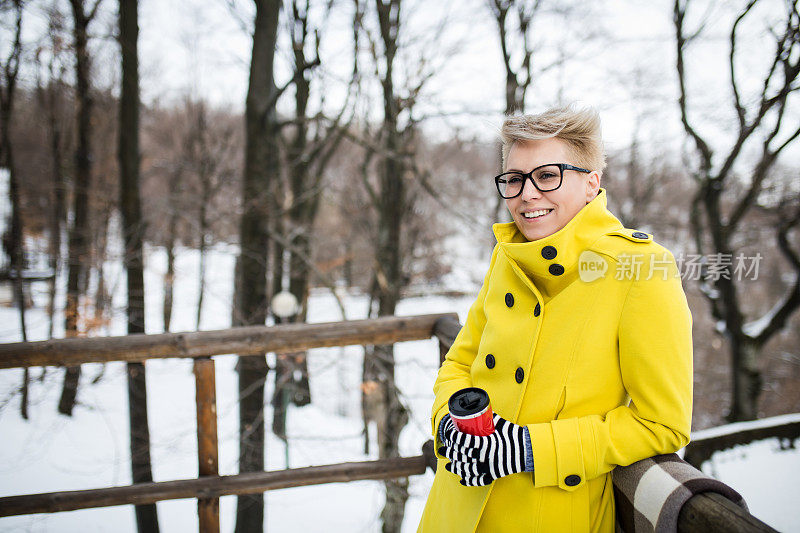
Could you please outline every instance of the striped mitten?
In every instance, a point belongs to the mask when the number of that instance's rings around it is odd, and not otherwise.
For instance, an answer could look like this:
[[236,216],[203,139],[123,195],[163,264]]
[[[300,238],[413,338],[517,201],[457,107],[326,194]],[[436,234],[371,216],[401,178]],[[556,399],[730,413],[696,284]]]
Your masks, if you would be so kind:
[[444,467],[461,478],[460,484],[467,486],[484,486],[501,477],[525,471],[525,427],[510,422],[494,413],[495,432],[487,436],[475,436],[464,433],[454,427],[450,429],[452,422],[448,416],[447,424],[442,427],[442,441],[444,445],[437,451],[451,461]]

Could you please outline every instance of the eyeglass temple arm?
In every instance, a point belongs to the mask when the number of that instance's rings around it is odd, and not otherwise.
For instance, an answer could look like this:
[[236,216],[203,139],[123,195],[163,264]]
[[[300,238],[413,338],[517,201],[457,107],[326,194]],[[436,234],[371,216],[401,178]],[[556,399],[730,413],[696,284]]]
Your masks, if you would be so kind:
[[592,171],[582,168],[567,164],[562,164],[563,170],[572,170],[585,173],[589,173]]

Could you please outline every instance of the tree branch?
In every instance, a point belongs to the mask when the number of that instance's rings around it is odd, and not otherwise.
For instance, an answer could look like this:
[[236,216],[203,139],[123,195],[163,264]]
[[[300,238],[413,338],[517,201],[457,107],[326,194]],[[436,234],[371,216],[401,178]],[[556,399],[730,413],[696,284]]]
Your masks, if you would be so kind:
[[[320,58],[316,57],[315,59],[304,64],[301,69],[297,70],[291,80],[276,90],[269,101],[266,108],[266,112],[268,112],[274,108],[277,104],[277,102],[282,94],[294,83],[295,83],[304,75],[305,71],[320,65]],[[282,121],[281,125],[285,125],[286,123]]]
[[21,38],[22,18],[23,4],[18,0],[14,2],[14,6],[16,13],[16,18],[13,44],[7,60],[2,66],[4,74],[5,87],[0,92],[0,99],[4,108],[7,106],[9,113],[11,107],[18,74],[21,51]]
[[763,184],[770,170],[780,153],[784,149],[800,135],[800,127],[791,135],[778,147],[774,150],[769,150],[769,144],[777,134],[781,126],[785,105],[782,104],[776,124],[773,130],[763,143],[762,156],[755,168],[751,185],[744,197],[739,200],[733,209],[727,225],[729,229],[733,230],[740,222],[743,217],[752,205],[760,192]]
[[684,59],[684,51],[687,41],[683,33],[684,29],[684,19],[689,2],[689,0],[683,0],[683,5],[680,0],[674,0],[673,21],[675,26],[676,34],[677,67],[680,93],[679,98],[679,103],[681,114],[681,120],[685,130],[694,141],[701,158],[701,166],[706,177],[710,174],[712,163],[712,152],[708,145],[689,123],[687,107],[687,98],[685,78]]
[[756,335],[755,339],[759,344],[763,344],[775,333],[783,328],[791,315],[800,305],[800,258],[790,245],[788,233],[800,223],[800,208],[795,206],[794,213],[779,224],[777,239],[780,250],[790,263],[795,271],[795,280],[792,288],[785,300],[771,311],[772,317],[764,328]]
[[729,64],[731,84],[734,98],[734,105],[739,119],[740,131],[745,128],[746,120],[745,110],[741,103],[738,87],[737,79],[735,73],[735,58],[736,32],[739,24],[758,1],[759,0],[751,0],[748,4],[735,20],[730,33],[730,45]]
[[103,0],[96,0],[95,4],[94,4],[89,12],[86,16],[86,20],[87,24],[93,20],[97,12],[100,5]]
[[796,25],[796,8],[787,14],[786,32],[779,40],[775,56],[769,73],[765,79],[765,88],[769,85],[770,79],[776,70],[776,65],[783,64],[784,84],[774,97],[766,100],[763,93],[758,115],[746,129],[740,131],[740,139],[727,159],[722,172],[732,167],[735,158],[738,154],[744,141],[742,133],[747,132],[748,137],[757,128],[768,110],[777,105],[777,117],[774,125],[765,138],[762,145],[762,155],[754,170],[751,184],[746,194],[734,206],[727,227],[732,230],[737,226],[757,197],[770,170],[781,151],[800,135],[800,127],[774,150],[770,150],[770,145],[780,132],[787,105],[788,96],[792,89],[792,85],[800,73],[800,58],[791,63],[792,51],[800,42],[799,29]]

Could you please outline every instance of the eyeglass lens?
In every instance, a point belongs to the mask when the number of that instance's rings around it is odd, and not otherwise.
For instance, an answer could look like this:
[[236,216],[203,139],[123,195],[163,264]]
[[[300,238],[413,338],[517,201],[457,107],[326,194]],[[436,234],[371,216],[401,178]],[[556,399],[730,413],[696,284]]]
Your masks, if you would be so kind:
[[[556,165],[549,165],[537,169],[532,173],[532,178],[537,188],[541,191],[547,192],[556,189],[560,186],[562,176],[560,167]],[[498,188],[501,195],[507,198],[516,196],[520,193],[524,186],[526,175],[518,172],[508,172],[501,175],[497,180]]]

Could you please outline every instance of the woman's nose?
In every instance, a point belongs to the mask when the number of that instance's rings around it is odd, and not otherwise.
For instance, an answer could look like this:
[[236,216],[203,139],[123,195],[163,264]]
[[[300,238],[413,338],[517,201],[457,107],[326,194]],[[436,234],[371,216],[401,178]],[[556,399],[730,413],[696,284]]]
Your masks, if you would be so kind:
[[539,198],[541,197],[541,193],[534,185],[532,178],[527,178],[523,184],[523,189],[521,195],[523,201],[528,201]]

